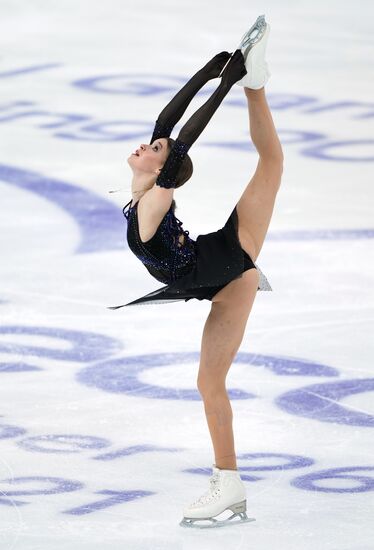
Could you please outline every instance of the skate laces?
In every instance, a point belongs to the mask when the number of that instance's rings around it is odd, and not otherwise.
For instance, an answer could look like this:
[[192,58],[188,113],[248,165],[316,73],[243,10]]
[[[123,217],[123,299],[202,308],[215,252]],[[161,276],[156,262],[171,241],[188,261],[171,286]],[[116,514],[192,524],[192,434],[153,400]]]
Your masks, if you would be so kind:
[[214,490],[217,488],[219,480],[219,474],[220,473],[216,472],[211,476],[210,481],[210,490]]
[[196,501],[192,503],[191,507],[197,506],[198,505],[205,504],[211,500],[216,496],[216,490],[219,489],[219,472],[216,472],[211,476],[210,481],[210,486],[209,490],[199,497]]

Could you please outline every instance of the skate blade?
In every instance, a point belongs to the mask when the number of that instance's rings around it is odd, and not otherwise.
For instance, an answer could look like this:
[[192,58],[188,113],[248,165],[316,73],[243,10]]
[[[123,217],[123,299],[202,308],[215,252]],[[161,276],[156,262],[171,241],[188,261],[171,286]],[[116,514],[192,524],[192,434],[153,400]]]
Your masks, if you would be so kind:
[[[222,520],[218,520],[214,518],[183,518],[179,525],[183,527],[194,528],[200,528],[198,529],[207,528],[214,528],[228,526],[238,525],[250,522],[255,521],[255,518],[248,518],[245,512],[233,513],[228,519]],[[207,521],[211,523],[206,524],[198,523],[203,521]],[[232,521],[234,517],[238,517],[241,519]]]
[[[249,51],[256,43],[260,41],[262,37],[265,32],[267,24],[265,21],[265,15],[260,15],[250,29],[245,33],[236,49],[242,50],[243,55],[245,59]],[[224,71],[231,60],[233,54],[232,54],[220,72],[219,77],[221,77]],[[251,35],[255,29],[259,31],[256,36],[251,38]]]
[[[243,54],[244,58],[246,58],[251,48],[261,40],[265,32],[267,25],[265,21],[265,15],[260,15],[257,19],[253,26],[248,30],[242,38],[240,44],[238,45],[238,49],[241,49]],[[256,35],[252,37],[253,31],[258,31]]]

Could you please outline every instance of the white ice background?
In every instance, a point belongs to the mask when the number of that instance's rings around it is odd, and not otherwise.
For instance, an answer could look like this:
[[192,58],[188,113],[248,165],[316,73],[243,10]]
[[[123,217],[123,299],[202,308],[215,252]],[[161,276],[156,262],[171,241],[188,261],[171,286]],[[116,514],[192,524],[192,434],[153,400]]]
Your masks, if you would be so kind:
[[[373,132],[373,3],[327,0],[228,2],[152,0],[27,0],[2,0],[0,4],[0,291],[0,548],[6,550],[156,550],[181,549],[374,550],[374,391]],[[148,143],[158,114],[181,86],[217,52],[235,49],[243,33],[262,12],[271,26],[267,57],[271,75],[266,91],[285,156],[283,178],[267,237],[257,261],[274,290],[258,293],[240,349],[228,374],[227,386],[231,399],[238,466],[247,489],[247,509],[256,522],[213,530],[187,530],[179,526],[183,509],[206,490],[214,457],[202,403],[196,384],[201,333],[210,308],[209,301],[192,301],[108,310],[107,306],[126,303],[161,286],[127,248],[122,207],[130,200],[131,171],[125,159],[142,142]],[[256,168],[257,154],[250,141],[244,91],[235,85],[190,153],[195,165],[192,179],[175,193],[178,217],[192,237],[221,228]],[[218,85],[212,81],[194,99],[172,136]],[[127,190],[114,194],[108,191],[123,187]]]

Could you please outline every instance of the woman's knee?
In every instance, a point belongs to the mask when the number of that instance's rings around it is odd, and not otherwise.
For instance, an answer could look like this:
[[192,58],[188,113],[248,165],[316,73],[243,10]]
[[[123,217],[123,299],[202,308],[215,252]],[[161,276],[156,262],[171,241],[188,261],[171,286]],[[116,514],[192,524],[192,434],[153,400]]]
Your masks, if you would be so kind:
[[204,373],[200,372],[197,379],[197,388],[204,402],[212,404],[217,403],[228,398],[226,389],[225,384],[225,377],[222,377],[222,379],[215,378],[213,379],[210,375],[206,376]]

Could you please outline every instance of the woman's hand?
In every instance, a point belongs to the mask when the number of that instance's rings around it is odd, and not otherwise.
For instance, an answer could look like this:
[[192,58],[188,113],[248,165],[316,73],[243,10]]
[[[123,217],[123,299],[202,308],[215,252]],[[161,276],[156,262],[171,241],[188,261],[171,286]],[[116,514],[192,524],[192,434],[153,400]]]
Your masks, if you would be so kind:
[[230,61],[224,71],[222,75],[222,82],[230,87],[236,82],[243,78],[247,71],[245,65],[245,61],[241,49],[237,49],[234,53]]
[[206,74],[209,79],[217,78],[220,74],[223,68],[227,62],[231,55],[228,51],[223,51],[212,58],[201,70]]

